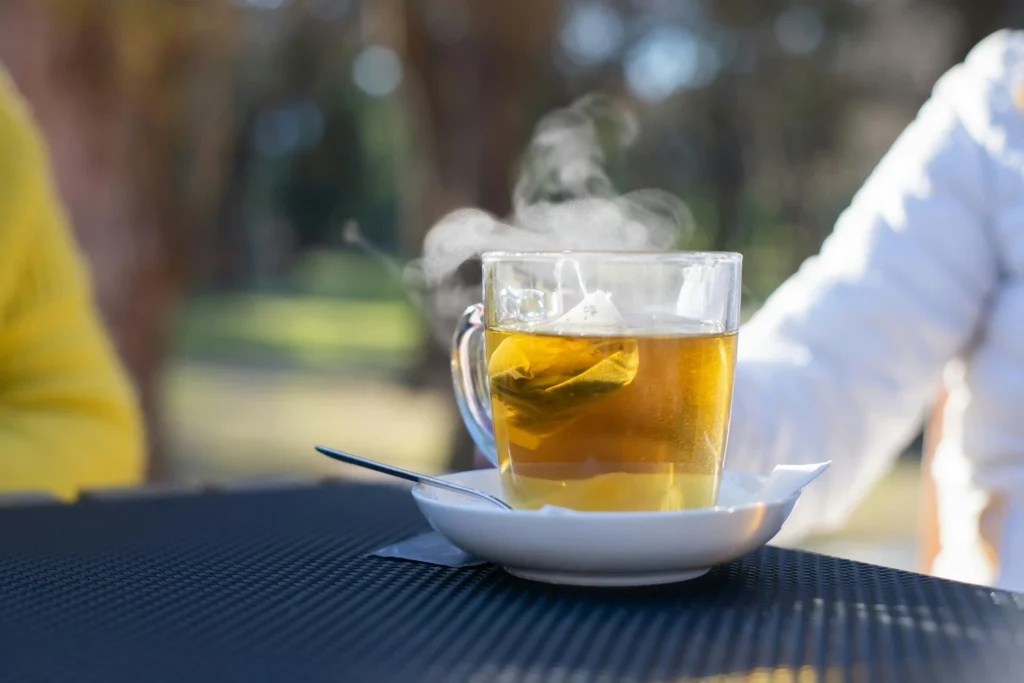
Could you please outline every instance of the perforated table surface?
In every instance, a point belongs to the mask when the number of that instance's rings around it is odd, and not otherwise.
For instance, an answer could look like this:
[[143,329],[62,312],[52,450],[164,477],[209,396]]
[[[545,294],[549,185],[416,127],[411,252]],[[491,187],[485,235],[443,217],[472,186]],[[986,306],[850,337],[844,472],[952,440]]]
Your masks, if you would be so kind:
[[453,569],[368,557],[369,552],[427,527],[405,491],[385,486],[336,484],[274,491],[200,494],[160,499],[0,509],[0,681],[157,681],[567,682],[602,681],[1024,681],[1024,597],[811,554],[769,548],[691,582],[652,589],[570,589],[527,583],[492,567]]

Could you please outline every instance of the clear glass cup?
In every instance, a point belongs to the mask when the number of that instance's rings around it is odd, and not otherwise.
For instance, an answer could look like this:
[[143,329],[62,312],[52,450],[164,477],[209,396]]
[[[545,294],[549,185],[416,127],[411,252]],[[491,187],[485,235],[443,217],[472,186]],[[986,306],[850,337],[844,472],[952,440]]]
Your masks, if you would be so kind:
[[514,507],[533,508],[551,505],[586,511],[683,509],[714,506],[727,442],[739,321],[742,256],[723,252],[636,253],[624,252],[491,252],[483,255],[483,303],[472,306],[462,316],[453,340],[452,369],[456,397],[462,417],[480,451],[500,470],[504,495]]

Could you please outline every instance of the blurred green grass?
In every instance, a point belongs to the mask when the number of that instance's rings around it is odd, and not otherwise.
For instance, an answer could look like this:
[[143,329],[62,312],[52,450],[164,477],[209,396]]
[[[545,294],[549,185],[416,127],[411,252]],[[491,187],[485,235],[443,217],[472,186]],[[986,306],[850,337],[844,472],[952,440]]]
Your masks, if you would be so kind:
[[382,262],[349,252],[323,250],[308,252],[273,287],[273,291],[211,292],[189,298],[181,315],[174,336],[174,356],[182,359],[240,365],[304,368],[314,370],[333,369],[347,373],[396,375],[408,369],[427,332],[421,314],[414,308],[397,277]]
[[179,319],[163,388],[174,473],[178,479],[195,482],[225,480],[265,475],[356,474],[313,453],[312,444],[325,442],[400,466],[432,472],[443,471],[456,420],[452,399],[441,389],[409,389],[398,380],[416,363],[427,332],[423,321],[396,277],[384,264],[357,254],[326,250],[307,254],[269,291],[210,292],[189,298]]
[[377,378],[358,378],[348,374],[316,372],[301,369],[237,367],[221,364],[179,360],[169,365],[164,384],[166,416],[175,479],[197,483],[270,475],[359,475],[361,471],[323,458],[311,449],[320,442],[399,466],[431,473],[444,472],[454,430],[460,427],[452,400],[441,390],[418,390]]
[[395,374],[408,368],[426,332],[417,314],[406,301],[359,301],[313,296],[249,293],[209,295],[191,301],[183,314],[176,342],[176,354],[187,359],[230,363],[296,366],[312,369],[330,367]]
[[[278,284],[280,289],[298,295],[319,296],[361,301],[400,301],[407,297],[406,287],[395,272],[403,267],[397,257],[384,256],[373,258],[358,253],[328,249],[314,249],[303,254]],[[381,259],[389,259],[386,263]]]

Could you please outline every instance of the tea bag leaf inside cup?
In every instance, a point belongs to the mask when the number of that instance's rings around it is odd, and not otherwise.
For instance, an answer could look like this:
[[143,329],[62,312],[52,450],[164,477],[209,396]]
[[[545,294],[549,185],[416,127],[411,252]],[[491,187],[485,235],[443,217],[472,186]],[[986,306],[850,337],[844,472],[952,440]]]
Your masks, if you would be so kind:
[[605,292],[595,291],[586,295],[582,301],[564,315],[550,323],[533,327],[528,331],[510,333],[496,348],[489,359],[488,368],[492,393],[508,408],[508,425],[535,436],[544,436],[564,425],[569,416],[580,415],[580,408],[592,404],[629,385],[638,373],[639,357],[636,341],[625,336],[626,323]]

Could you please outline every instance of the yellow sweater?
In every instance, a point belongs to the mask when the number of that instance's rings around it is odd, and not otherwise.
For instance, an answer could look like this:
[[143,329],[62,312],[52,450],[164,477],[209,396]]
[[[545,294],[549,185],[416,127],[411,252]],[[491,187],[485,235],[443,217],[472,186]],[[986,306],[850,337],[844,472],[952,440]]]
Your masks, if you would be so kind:
[[142,473],[143,431],[133,391],[105,333],[93,303],[88,278],[50,179],[46,150],[28,112],[5,72],[0,69],[0,490],[46,490],[64,498],[73,498],[80,488],[136,483]]

